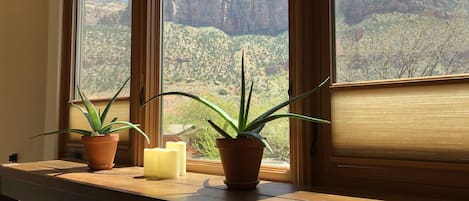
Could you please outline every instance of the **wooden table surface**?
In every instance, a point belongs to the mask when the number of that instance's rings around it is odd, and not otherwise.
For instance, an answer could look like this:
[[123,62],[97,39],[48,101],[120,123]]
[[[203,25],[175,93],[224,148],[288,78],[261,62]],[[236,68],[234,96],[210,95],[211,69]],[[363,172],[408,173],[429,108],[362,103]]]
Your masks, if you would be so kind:
[[85,164],[58,160],[47,161],[13,164],[7,164],[0,167],[0,177],[11,177],[18,180],[44,186],[58,190],[80,194],[88,195],[96,199],[107,200],[202,200],[206,201],[217,200],[264,200],[268,201],[279,200],[309,200],[332,201],[370,201],[374,199],[369,199],[313,192],[299,191],[292,184],[274,182],[262,181],[256,190],[248,191],[227,191],[223,181],[224,177],[219,176],[193,173],[189,173],[185,176],[174,179],[161,180],[143,177],[143,167],[131,167],[115,168],[110,170],[90,172]]

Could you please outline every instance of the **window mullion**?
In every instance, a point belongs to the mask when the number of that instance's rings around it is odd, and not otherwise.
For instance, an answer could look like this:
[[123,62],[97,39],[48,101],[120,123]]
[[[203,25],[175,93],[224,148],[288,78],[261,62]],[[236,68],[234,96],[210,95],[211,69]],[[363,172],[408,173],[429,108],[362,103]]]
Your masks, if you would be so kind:
[[[314,87],[319,83],[330,75],[330,67],[328,59],[330,51],[328,53],[330,43],[327,35],[329,32],[328,17],[329,9],[329,1],[290,1],[290,52],[290,80],[292,87],[293,95],[298,94]],[[323,184],[323,155],[328,152],[323,149],[328,148],[325,144],[325,137],[330,130],[328,125],[317,125],[306,122],[291,120],[291,166],[293,183],[307,186]],[[326,85],[320,92],[310,97],[292,104],[290,110],[295,113],[299,113],[314,116],[319,116],[330,120],[328,105],[329,95]]]
[[132,163],[135,165],[143,165],[143,149],[146,147],[154,147],[158,145],[159,133],[159,102],[153,101],[143,108],[140,108],[140,97],[151,97],[159,93],[159,56],[160,12],[160,1],[156,0],[149,0],[147,1],[134,1],[132,5],[132,33],[131,74],[131,102],[130,104],[131,120],[140,123],[142,127],[149,136],[152,142],[148,146],[140,135],[132,135]]

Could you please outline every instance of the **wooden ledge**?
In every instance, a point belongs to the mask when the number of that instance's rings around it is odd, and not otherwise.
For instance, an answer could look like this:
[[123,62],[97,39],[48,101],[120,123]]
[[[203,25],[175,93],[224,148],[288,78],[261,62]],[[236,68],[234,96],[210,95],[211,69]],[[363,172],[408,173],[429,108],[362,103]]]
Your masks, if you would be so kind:
[[15,180],[40,186],[46,188],[68,193],[92,200],[311,200],[334,201],[370,201],[373,199],[368,199],[321,193],[298,191],[292,184],[263,181],[259,184],[258,189],[251,191],[227,191],[223,182],[224,178],[220,176],[190,173],[186,176],[175,179],[159,180],[155,179],[143,178],[143,167],[131,167],[115,168],[110,170],[90,172],[85,164],[58,160],[27,163],[13,164],[5,164],[0,167],[0,177],[7,177]]

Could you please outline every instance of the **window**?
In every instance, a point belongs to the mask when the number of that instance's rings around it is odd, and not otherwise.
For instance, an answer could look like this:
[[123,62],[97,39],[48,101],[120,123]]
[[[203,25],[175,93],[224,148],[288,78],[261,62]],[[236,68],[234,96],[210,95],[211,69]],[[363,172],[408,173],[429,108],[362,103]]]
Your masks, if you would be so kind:
[[[289,82],[288,69],[289,64],[288,5],[288,0],[262,1],[246,1],[238,0],[217,2],[204,0],[199,0],[193,3],[178,1],[163,1],[162,62],[162,88],[163,92],[174,91],[181,91],[193,93],[205,97],[221,107],[235,118],[238,112],[240,89],[241,58],[244,51],[247,81],[252,81],[254,88],[250,116],[253,118],[277,104],[287,99]],[[162,110],[162,142],[177,140],[186,141],[190,150],[189,158],[201,160],[219,160],[218,150],[215,146],[215,138],[222,137],[208,125],[207,118],[217,123],[222,119],[217,115],[208,110],[200,103],[178,96],[168,96],[163,99]],[[265,150],[263,164],[272,166],[288,168],[290,159],[289,136],[289,119],[282,119],[266,125],[262,132],[272,146],[274,154]],[[289,109],[285,108],[283,113]]]
[[[73,101],[80,105],[78,93],[75,89],[79,87],[95,104],[102,111],[110,99],[126,79],[130,76],[131,38],[131,1],[111,0],[77,0],[64,3],[64,39],[68,41],[64,43],[64,50],[70,50],[70,52],[64,51],[63,61],[62,83],[70,83],[70,88],[62,88],[62,100],[61,112],[62,118],[61,127],[66,129],[70,127],[88,129],[88,124],[79,111],[66,103]],[[59,157],[79,160],[84,158],[81,136],[77,134],[69,134],[60,136]],[[121,120],[129,120],[129,98],[130,88],[128,84],[121,93],[119,99],[113,106],[110,115],[117,117]],[[129,163],[130,158],[128,150],[130,143],[128,131],[124,131],[120,137],[120,144],[116,160],[119,163]]]
[[[335,183],[340,177],[357,186],[378,189],[377,182],[383,185],[382,189],[389,185],[398,186],[398,190],[409,189],[416,192],[429,192],[431,188],[437,188],[443,191],[453,188],[467,188],[468,177],[463,173],[469,169],[468,150],[469,141],[466,134],[469,130],[464,120],[469,112],[466,108],[469,102],[467,86],[468,70],[468,41],[469,25],[467,21],[468,1],[399,1],[335,0],[333,6],[335,10],[335,34],[333,56],[335,82],[332,87],[330,107],[332,126],[330,138],[326,143],[330,143],[325,165],[328,182]],[[465,182],[450,182],[457,179]]]
[[[311,57],[307,49],[313,47],[311,38],[316,32],[303,25],[311,22],[317,26],[316,18],[309,16],[307,22],[303,19],[303,15],[314,13],[310,11],[314,2],[308,1],[303,2],[295,1],[279,0],[267,2],[276,2],[283,6],[272,6],[281,10],[273,10],[262,7],[255,7],[270,14],[268,20],[253,21],[244,19],[243,23],[248,23],[246,33],[250,33],[253,23],[262,24],[280,23],[283,27],[287,23],[288,33],[284,27],[280,29],[261,28],[263,35],[256,37],[252,35],[242,36],[231,33],[235,37],[253,39],[257,43],[249,42],[244,45],[254,48],[245,50],[248,67],[248,77],[255,79],[257,86],[266,88],[267,83],[257,83],[263,81],[267,75],[277,75],[275,82],[281,90],[286,92],[289,86],[292,94],[298,94],[315,86],[327,76],[327,69],[322,69],[322,73],[318,73],[320,68],[315,67],[320,65],[316,56]],[[163,1],[153,0],[132,2],[131,11],[132,26],[131,31],[131,77],[130,98],[123,98],[123,106],[127,100],[130,107],[130,121],[139,122],[151,139],[151,144],[147,146],[139,136],[130,133],[128,142],[119,146],[118,157],[123,155],[122,160],[118,159],[118,163],[138,165],[143,164],[143,148],[156,146],[163,143],[158,140],[161,110],[157,101],[150,103],[145,107],[140,109],[139,102],[140,97],[151,97],[160,92],[161,86],[160,78],[165,75],[160,70],[160,64],[167,62],[175,62],[170,58],[164,58],[168,51],[160,59],[160,47],[164,47],[165,41],[160,41],[161,25],[160,12]],[[289,156],[291,172],[286,168],[265,167],[261,168],[261,177],[304,184],[309,184],[313,177],[305,176],[306,172],[318,172],[310,170],[311,164],[317,166],[322,163],[312,163],[309,147],[318,140],[311,134],[316,133],[316,128],[310,129],[311,125],[300,121],[292,120],[290,124],[290,143],[282,142],[291,145]],[[75,41],[77,4],[82,1],[65,1],[64,6],[64,30],[62,83],[72,83],[70,79],[74,72],[70,71],[78,59],[71,50],[75,51]],[[69,128],[70,109],[68,104],[72,87],[68,85],[62,85],[61,92],[61,128]],[[292,112],[322,117],[324,116],[315,112],[319,104],[308,102],[312,100],[316,101],[320,98],[315,96],[307,100],[299,101],[291,106]],[[64,157],[76,154],[75,150],[79,149],[79,143],[70,143],[70,136],[61,136],[59,156]],[[190,161],[188,168],[197,167],[213,173],[222,173],[221,166],[210,162]],[[226,68],[228,66],[239,67],[241,54],[239,46],[237,52],[232,54],[226,54],[233,63],[219,66]],[[275,49],[274,44],[282,44],[282,48],[273,53],[266,54],[274,55],[279,59],[264,58],[262,54],[270,49]],[[215,29],[199,26],[189,30],[201,29],[208,30],[208,34],[219,34]],[[122,3],[127,1],[95,1],[101,3]],[[255,67],[267,65],[266,69],[256,71]],[[186,57],[182,57],[176,60],[186,64]],[[225,89],[216,93],[234,93]],[[248,9],[252,4],[243,4]],[[313,37],[315,43],[321,41]],[[224,37],[232,37],[229,33]],[[186,11],[173,8],[180,12]],[[174,27],[180,27],[173,23]],[[254,15],[250,12],[248,16]],[[252,75],[262,75],[257,77]]]
[[[469,34],[469,24],[467,24],[467,1],[448,1],[439,3],[427,1],[412,1],[394,4],[382,1],[351,1],[337,0],[335,5],[336,13],[335,17],[336,43],[335,53],[336,59],[336,83],[422,77],[468,73],[469,68],[468,59],[469,42],[465,36]],[[334,123],[333,142],[336,154],[354,156],[388,158],[413,159],[432,161],[449,161],[468,162],[466,147],[469,143],[464,134],[467,130],[464,122],[458,120],[463,119],[467,111],[465,110],[467,91],[464,84],[454,85],[445,85],[435,86],[395,88],[337,92],[333,97],[333,107]],[[451,133],[443,137],[439,134],[447,132]],[[448,96],[451,96],[451,104],[448,105]],[[369,6],[362,6],[365,2]]]
[[[337,0],[335,5],[336,13],[335,17],[336,43],[335,55],[336,65],[336,83],[435,76],[459,74],[467,73],[469,67],[466,61],[469,57],[467,54],[469,43],[465,36],[469,34],[469,27],[464,19],[467,19],[467,1],[448,1],[444,3],[413,1],[396,4],[391,4],[384,1],[375,1],[369,6],[363,6],[363,1],[347,1]],[[467,112],[464,108],[468,93],[465,85],[447,85],[397,88],[338,92],[334,95],[332,112],[334,120],[333,145],[336,154],[363,157],[411,159],[434,161],[452,161],[467,162],[467,146],[469,142],[463,133],[467,131],[462,121],[458,121],[459,118],[463,119]],[[452,133],[443,137],[444,132]],[[448,97],[452,98],[448,106]]]
[[[452,49],[436,45],[446,52],[433,61],[437,63],[432,71],[404,71],[403,77],[395,76],[399,65],[384,76],[377,76],[389,60],[399,54],[410,53],[403,47],[409,47],[407,43],[399,42],[387,48],[390,52],[374,55],[364,44],[376,47],[376,43],[347,42],[347,38],[357,39],[370,37],[364,28],[351,28],[350,24],[360,25],[359,21],[365,19],[386,21],[385,16],[401,16],[390,20],[405,21],[412,24],[411,19],[424,19],[414,32],[405,32],[412,36],[426,35],[420,28],[432,23],[429,19],[436,18],[439,26],[442,19],[458,18],[468,6],[467,1],[402,1],[334,0],[305,1],[288,1],[289,45],[288,71],[290,89],[294,95],[311,88],[329,75],[336,76],[330,90],[321,90],[320,96],[315,96],[292,105],[290,109],[294,112],[331,119],[332,127],[313,125],[299,121],[290,121],[290,163],[292,182],[304,186],[318,185],[331,186],[361,187],[370,189],[399,190],[406,189],[410,192],[434,193],[447,196],[454,195],[469,187],[466,140],[464,136],[468,129],[464,121],[469,113],[466,100],[468,75],[466,71],[453,71],[443,74],[438,69],[449,63],[459,66],[462,56],[463,64],[467,64],[466,46],[467,40],[463,39]],[[152,136],[152,145],[161,144],[157,139],[160,123],[159,103],[153,103],[143,109],[139,108],[140,91],[148,98],[166,86],[160,87],[160,63],[179,61],[183,63],[193,62],[185,57],[174,60],[159,48],[169,46],[160,38],[160,0],[133,1],[132,10],[132,40],[131,63],[132,85],[130,91],[130,119],[141,123]],[[64,1],[64,30],[62,83],[69,83],[71,58],[72,42],[74,7],[72,1]],[[129,164],[142,164],[143,149],[146,145],[136,136],[130,136],[125,152],[131,152],[128,158]],[[61,116],[68,118],[70,86],[62,86]],[[450,28],[444,26],[439,30],[429,30],[436,36],[444,30],[463,31],[458,33],[467,33],[467,24]],[[402,17],[406,11],[409,16],[416,12],[431,13],[426,17]],[[424,55],[438,53],[433,47],[416,53]],[[342,9],[345,5],[360,7],[361,12]],[[355,15],[359,18],[350,21],[345,19],[345,15]],[[213,165],[201,164],[204,169],[215,170]],[[433,9],[431,3],[450,10]],[[379,9],[376,13],[370,15],[366,9]],[[419,47],[420,43],[412,42],[413,38],[403,39]],[[385,40],[373,39],[385,48]],[[65,129],[69,121],[62,121],[60,126]],[[387,6],[392,6],[393,13],[385,12]],[[172,11],[184,12],[188,11],[172,7]],[[61,146],[74,147],[62,140]],[[454,58],[454,62],[446,62],[445,58]],[[383,27],[378,24],[384,30],[400,24]],[[432,78],[421,72],[431,72]],[[336,9],[337,18],[330,14]],[[442,42],[437,37],[433,43]],[[414,66],[419,62],[411,60]],[[404,36],[397,31],[397,36]],[[381,132],[383,127],[388,132]],[[163,20],[172,18],[165,16]],[[189,85],[193,80],[187,80]]]

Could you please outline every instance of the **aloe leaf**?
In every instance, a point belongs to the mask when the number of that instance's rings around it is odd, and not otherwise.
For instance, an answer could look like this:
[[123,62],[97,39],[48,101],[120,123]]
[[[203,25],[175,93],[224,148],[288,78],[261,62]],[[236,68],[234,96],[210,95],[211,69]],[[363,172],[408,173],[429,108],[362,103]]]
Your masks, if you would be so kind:
[[100,117],[100,121],[103,122],[104,122],[107,115],[112,105],[115,101],[120,93],[123,89],[130,79],[130,78],[131,77],[127,78],[123,84],[119,89],[114,95],[110,101],[109,101]]
[[245,129],[248,130],[253,130],[262,125],[264,125],[267,123],[276,119],[283,118],[294,118],[308,121],[318,123],[325,123],[330,124],[330,121],[321,119],[292,113],[285,113],[287,114],[283,114],[273,115],[260,120],[250,125]]
[[92,134],[90,131],[79,129],[65,129],[57,131],[56,131],[44,133],[36,135],[30,138],[37,138],[35,137],[50,135],[54,134],[58,134],[75,133],[84,135],[88,135],[88,136]]
[[89,117],[92,123],[90,126],[92,127],[94,131],[98,131],[101,130],[102,126],[102,121],[101,123],[100,117],[95,107],[82,91],[81,92],[80,88],[77,88],[81,99],[84,104],[87,111],[88,111]]
[[117,121],[117,119],[119,118],[115,117],[110,121],[113,122]]
[[143,106],[149,102],[160,97],[168,95],[179,95],[191,98],[198,101],[214,111],[222,117],[237,133],[240,130],[237,126],[237,122],[233,119],[223,110],[216,105],[203,98],[199,96],[188,93],[182,92],[178,92],[174,91],[176,92],[167,92],[159,94],[151,98],[145,102],[142,106]]
[[220,127],[210,120],[207,120],[210,125],[221,135],[228,139],[233,139],[226,131],[220,128]]
[[[113,133],[111,132],[110,131],[112,127],[113,126],[107,126],[105,127],[104,127],[101,129],[103,134],[106,133]],[[115,122],[118,118],[116,117],[112,119],[111,122]]]
[[70,105],[76,108],[82,112],[83,113],[88,113],[85,108],[82,107],[76,104],[72,103],[70,103]]
[[260,133],[265,126],[265,124],[261,124],[263,125],[258,126],[254,129],[251,131],[258,133]]
[[[112,133],[120,131],[129,129],[133,128],[133,127],[126,125],[127,126],[123,126],[112,129],[111,129],[106,133]],[[136,126],[138,126],[137,124]]]
[[293,97],[288,100],[277,105],[259,116],[248,125],[247,127],[251,127],[252,124],[256,124],[257,122],[262,120],[274,113],[280,109],[288,105],[293,102],[311,95],[312,94],[318,90],[330,80],[330,77],[328,77],[316,87],[313,89],[305,92],[297,96]]
[[253,88],[254,82],[251,82],[251,85],[249,93],[248,98],[246,105],[245,114],[243,123],[243,127],[241,128],[245,128],[248,120],[248,118],[250,107],[251,99]]
[[88,112],[87,113],[86,109],[73,103],[70,103],[71,105],[81,111],[86,118],[90,126],[94,125],[93,124],[93,123]]
[[266,139],[262,136],[255,132],[248,131],[244,131],[238,134],[241,136],[250,137],[260,140],[265,146],[269,151],[273,153],[273,151]]
[[105,127],[116,125],[125,125],[129,126],[134,129],[140,134],[144,137],[147,143],[150,144],[150,140],[148,136],[139,128],[138,129],[138,124],[134,124],[126,121],[116,121],[114,122],[106,123],[106,124],[102,126]]
[[101,130],[97,131],[97,132],[101,134],[104,134],[113,133],[109,131],[112,129],[112,126],[108,126],[110,127],[103,127]]
[[241,131],[244,127],[244,121],[245,113],[244,115],[245,109],[245,76],[244,55],[244,51],[242,56],[241,63],[241,88],[240,103],[239,112],[238,123],[238,127]]

